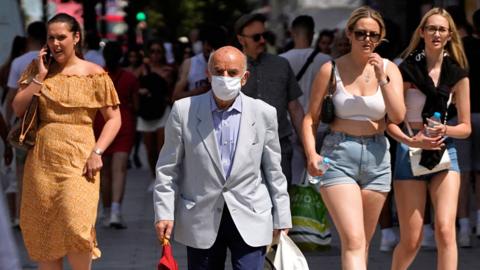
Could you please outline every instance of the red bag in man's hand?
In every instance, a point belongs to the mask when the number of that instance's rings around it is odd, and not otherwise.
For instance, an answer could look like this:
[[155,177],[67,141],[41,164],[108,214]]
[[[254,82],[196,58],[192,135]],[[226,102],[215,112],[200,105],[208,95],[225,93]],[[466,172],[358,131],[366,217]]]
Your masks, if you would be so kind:
[[162,256],[159,261],[157,266],[157,270],[178,270],[178,265],[173,256],[172,248],[170,244],[168,239],[164,239],[163,241]]

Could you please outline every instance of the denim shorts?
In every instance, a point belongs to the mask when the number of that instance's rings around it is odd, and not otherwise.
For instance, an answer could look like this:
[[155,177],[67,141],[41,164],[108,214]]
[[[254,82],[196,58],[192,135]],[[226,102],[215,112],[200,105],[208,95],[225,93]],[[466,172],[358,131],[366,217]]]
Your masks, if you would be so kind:
[[[411,169],[409,153],[407,145],[401,143],[397,146],[395,167],[394,174],[394,180],[420,180],[420,181],[424,180],[428,181],[435,175],[444,171],[437,172],[420,176],[414,176]],[[452,138],[446,138],[445,142],[447,149],[451,162],[451,166],[449,171],[453,171],[458,172],[460,171],[457,159],[457,153],[456,148],[454,142]]]
[[330,166],[320,179],[319,183],[320,187],[325,187],[342,184],[358,184],[361,189],[372,190],[382,192],[389,192],[391,188],[391,169],[389,147],[388,139],[383,135],[361,136],[353,136],[339,132],[332,132],[325,137],[320,153],[324,157],[330,158]]

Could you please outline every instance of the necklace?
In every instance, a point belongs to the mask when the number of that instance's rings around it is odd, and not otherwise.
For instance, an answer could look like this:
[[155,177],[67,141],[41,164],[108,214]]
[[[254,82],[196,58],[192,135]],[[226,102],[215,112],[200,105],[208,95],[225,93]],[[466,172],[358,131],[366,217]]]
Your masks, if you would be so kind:
[[370,81],[370,72],[369,74],[368,70],[367,68],[365,74],[362,74],[363,78],[365,83],[369,83]]

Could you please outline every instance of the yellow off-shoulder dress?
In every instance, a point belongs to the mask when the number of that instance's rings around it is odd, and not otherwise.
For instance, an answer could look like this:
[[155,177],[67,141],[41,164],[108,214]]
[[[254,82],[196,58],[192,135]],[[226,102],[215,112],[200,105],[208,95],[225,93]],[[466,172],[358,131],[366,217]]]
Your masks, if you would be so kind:
[[[99,173],[92,179],[87,179],[83,172],[85,164],[95,145],[95,141],[92,124],[98,109],[102,107],[119,105],[119,100],[111,80],[107,73],[82,76],[57,74],[44,80],[39,101],[39,114],[40,122],[35,145],[29,152],[25,163],[20,220],[20,225],[26,248],[31,258],[36,261],[50,261],[58,259],[69,253],[92,252],[93,258],[98,258],[101,254],[96,242],[95,225],[99,195]],[[24,75],[20,82],[28,83],[28,75]]]

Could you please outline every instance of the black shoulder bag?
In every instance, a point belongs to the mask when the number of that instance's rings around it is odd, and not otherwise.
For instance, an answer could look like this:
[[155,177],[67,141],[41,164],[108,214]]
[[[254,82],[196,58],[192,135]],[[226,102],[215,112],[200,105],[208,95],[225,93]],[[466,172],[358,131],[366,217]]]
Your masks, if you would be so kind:
[[335,61],[331,60],[332,66],[332,68],[330,77],[328,85],[328,92],[325,96],[322,103],[321,113],[320,118],[321,116],[321,121],[328,124],[333,122],[333,121],[335,117],[335,110],[333,102],[333,93],[334,93],[336,89],[335,68]]
[[299,81],[303,76],[307,69],[313,61],[315,57],[319,52],[320,51],[316,49],[312,51],[312,52],[309,56],[304,64],[296,76],[296,80]]

